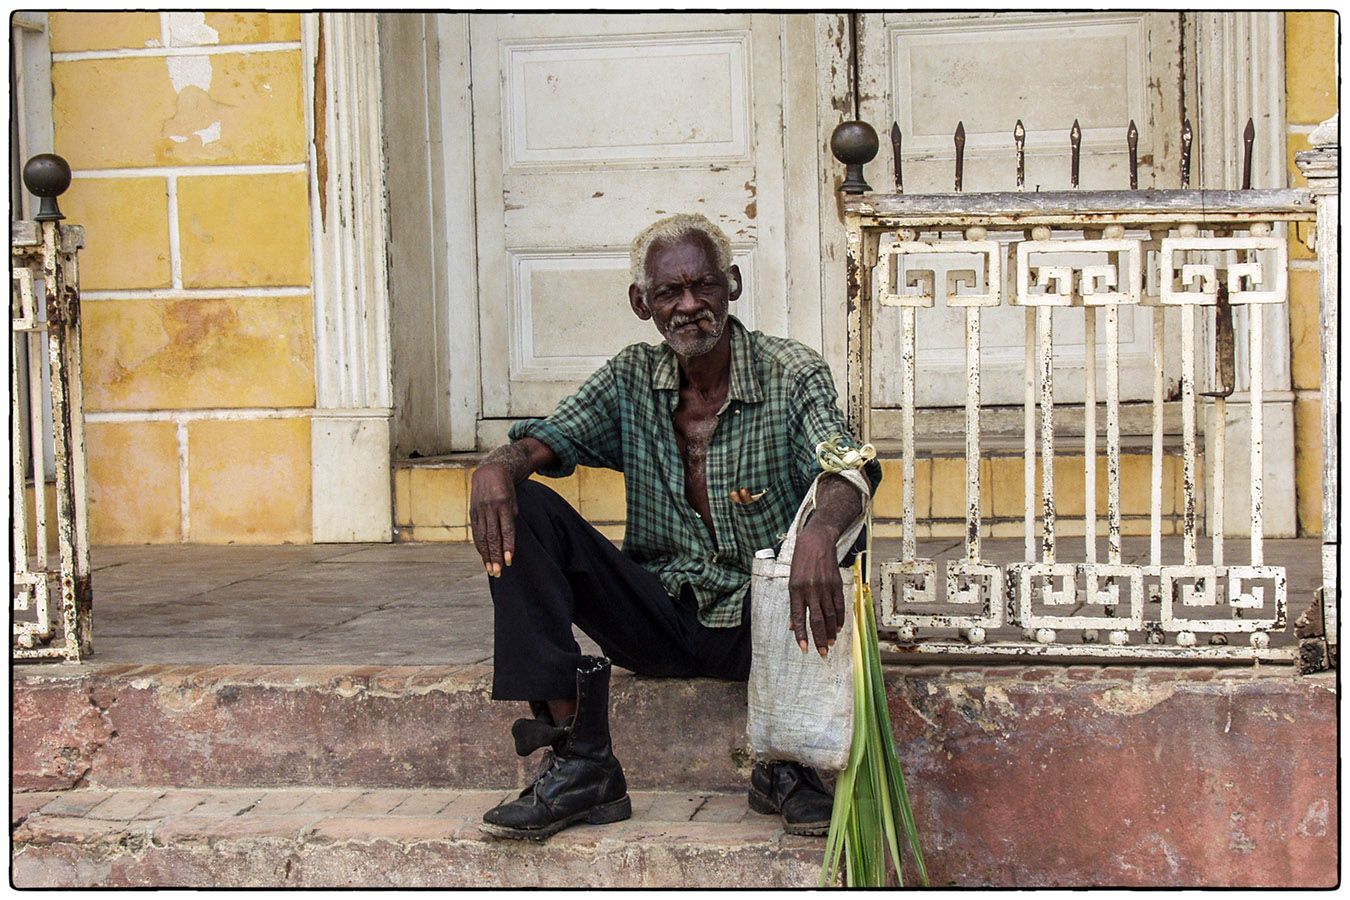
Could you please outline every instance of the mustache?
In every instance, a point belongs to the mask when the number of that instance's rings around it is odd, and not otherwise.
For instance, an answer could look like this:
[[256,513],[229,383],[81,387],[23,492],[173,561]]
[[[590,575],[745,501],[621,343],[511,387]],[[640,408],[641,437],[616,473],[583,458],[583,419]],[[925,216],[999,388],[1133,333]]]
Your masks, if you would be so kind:
[[691,316],[681,315],[674,316],[669,320],[668,327],[674,329],[694,322],[705,321],[715,324],[716,322],[715,316],[708,309]]

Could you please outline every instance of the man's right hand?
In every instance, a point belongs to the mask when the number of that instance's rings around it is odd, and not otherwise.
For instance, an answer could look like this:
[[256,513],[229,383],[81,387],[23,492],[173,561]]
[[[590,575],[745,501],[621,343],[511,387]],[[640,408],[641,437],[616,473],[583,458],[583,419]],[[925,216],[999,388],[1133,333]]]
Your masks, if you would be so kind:
[[517,512],[515,482],[510,467],[485,461],[475,471],[471,482],[470,515],[475,545],[490,576],[500,577],[503,565],[510,565],[514,551],[514,523]]

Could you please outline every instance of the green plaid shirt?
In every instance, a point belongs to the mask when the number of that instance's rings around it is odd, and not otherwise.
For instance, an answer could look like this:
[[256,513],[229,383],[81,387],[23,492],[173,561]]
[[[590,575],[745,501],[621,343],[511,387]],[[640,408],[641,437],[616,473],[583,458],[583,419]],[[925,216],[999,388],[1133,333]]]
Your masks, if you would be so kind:
[[[815,452],[816,444],[834,434],[848,434],[827,364],[815,351],[796,341],[749,331],[731,316],[731,370],[727,401],[720,411],[706,462],[707,491],[716,540],[685,498],[684,464],[677,446],[672,418],[678,402],[679,374],[675,353],[668,345],[633,344],[623,350],[587,379],[575,394],[561,401],[550,418],[518,421],[510,430],[510,439],[534,437],[553,449],[559,464],[540,473],[548,477],[566,477],[579,465],[624,471],[627,514],[623,553],[656,574],[673,598],[688,583],[697,599],[700,621],[707,627],[740,626],[754,551],[777,545],[811,483],[821,471]],[[764,496],[748,505],[732,504],[728,493],[743,486]],[[873,464],[867,472],[874,486],[880,479],[880,466]]]

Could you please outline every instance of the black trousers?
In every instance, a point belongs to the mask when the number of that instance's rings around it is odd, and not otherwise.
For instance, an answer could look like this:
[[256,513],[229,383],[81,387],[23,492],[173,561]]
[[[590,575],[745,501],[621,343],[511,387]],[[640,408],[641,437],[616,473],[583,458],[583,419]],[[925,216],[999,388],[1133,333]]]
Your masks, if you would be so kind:
[[738,628],[707,628],[698,621],[696,601],[687,586],[678,598],[671,598],[658,577],[628,558],[555,492],[540,483],[528,480],[517,485],[518,512],[512,565],[504,568],[500,578],[488,578],[495,608],[493,699],[501,700],[548,700],[574,697],[576,671],[582,655],[572,630],[574,622],[617,665],[643,675],[674,677],[706,677],[745,681],[750,667],[749,600]]

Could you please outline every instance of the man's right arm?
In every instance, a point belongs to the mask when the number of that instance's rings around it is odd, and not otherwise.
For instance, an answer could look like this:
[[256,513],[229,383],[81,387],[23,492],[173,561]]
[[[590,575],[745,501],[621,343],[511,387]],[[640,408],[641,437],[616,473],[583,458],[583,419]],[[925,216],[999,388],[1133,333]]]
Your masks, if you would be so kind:
[[475,545],[490,576],[500,576],[503,565],[510,565],[514,551],[514,522],[517,511],[515,486],[535,472],[558,464],[557,456],[549,446],[533,437],[525,437],[497,448],[485,457],[474,473],[471,486],[470,513]]

